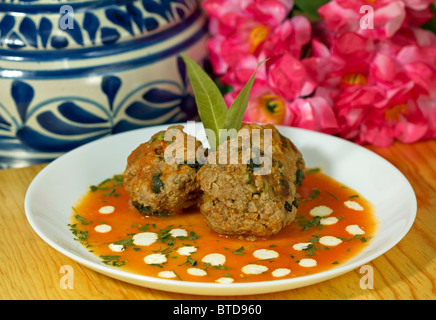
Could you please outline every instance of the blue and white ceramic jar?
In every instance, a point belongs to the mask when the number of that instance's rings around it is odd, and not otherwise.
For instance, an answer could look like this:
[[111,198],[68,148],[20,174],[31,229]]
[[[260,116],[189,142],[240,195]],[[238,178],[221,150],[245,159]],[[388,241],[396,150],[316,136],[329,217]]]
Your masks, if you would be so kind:
[[195,101],[188,85],[186,72],[180,56],[181,51],[201,63],[206,57],[207,19],[196,0],[1,0],[0,5],[0,168],[17,167],[49,161],[78,146],[101,137],[141,127],[159,124],[185,121],[196,117]]

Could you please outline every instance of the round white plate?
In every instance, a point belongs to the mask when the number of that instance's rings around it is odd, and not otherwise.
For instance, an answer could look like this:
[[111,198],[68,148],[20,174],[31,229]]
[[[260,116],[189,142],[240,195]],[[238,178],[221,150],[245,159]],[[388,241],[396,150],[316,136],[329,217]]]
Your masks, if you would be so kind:
[[[328,135],[301,129],[277,126],[281,133],[292,140],[301,151],[308,167],[321,167],[324,173],[357,191],[374,205],[379,223],[378,231],[364,251],[346,263],[324,272],[295,278],[261,282],[224,284],[214,283],[202,283],[163,279],[130,273],[104,264],[74,239],[68,225],[73,205],[81,195],[87,191],[90,185],[94,185],[115,174],[121,173],[125,170],[127,155],[140,144],[150,139],[153,134],[168,127],[168,125],[141,129],[118,134],[95,141],[75,149],[52,162],[37,175],[28,188],[25,200],[25,210],[28,221],[37,234],[52,247],[75,261],[107,276],[145,287],[174,292],[204,295],[240,295],[276,292],[314,284],[340,275],[360,267],[391,249],[404,237],[413,224],[417,209],[416,197],[411,186],[405,177],[390,163],[374,153],[351,142]],[[201,124],[195,123],[196,136],[201,140],[204,135]]]

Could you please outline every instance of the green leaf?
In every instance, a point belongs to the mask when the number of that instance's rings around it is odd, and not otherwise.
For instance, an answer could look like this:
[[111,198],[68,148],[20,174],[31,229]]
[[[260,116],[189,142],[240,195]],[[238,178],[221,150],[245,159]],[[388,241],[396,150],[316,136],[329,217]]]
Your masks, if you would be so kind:
[[433,14],[433,18],[427,22],[427,23],[422,26],[422,28],[433,32],[436,33],[436,2],[432,4],[431,3],[430,8]]
[[329,0],[295,0],[295,4],[297,8],[298,7],[297,11],[299,11],[304,15],[310,20],[313,21],[317,21],[321,20],[321,19],[318,13],[318,9],[322,6],[329,2]]
[[204,127],[206,129],[212,130],[215,135],[214,137],[209,136],[207,137],[211,148],[216,149],[219,143],[219,130],[222,129],[228,112],[227,106],[219,89],[215,83],[203,69],[194,61],[182,53],[182,57],[186,65],[191,84],[194,91],[195,98],[197,105],[198,111]]
[[266,60],[260,62],[257,67],[254,73],[251,77],[247,83],[238,95],[230,107],[228,111],[226,120],[223,128],[229,130],[234,128],[237,132],[241,128],[243,120],[244,115],[248,105],[249,97],[251,89],[255,80],[255,76],[258,69]]
[[240,255],[244,255],[244,251],[245,249],[242,245],[241,247],[231,252],[234,254]]

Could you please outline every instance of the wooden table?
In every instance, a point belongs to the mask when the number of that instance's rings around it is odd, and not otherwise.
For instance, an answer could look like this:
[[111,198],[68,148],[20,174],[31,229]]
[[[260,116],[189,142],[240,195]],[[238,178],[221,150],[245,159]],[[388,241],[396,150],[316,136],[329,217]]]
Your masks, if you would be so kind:
[[[260,295],[223,297],[187,295],[167,292],[140,287],[110,278],[80,265],[53,249],[39,238],[27,222],[23,206],[26,191],[29,183],[45,165],[32,166],[27,168],[0,170],[0,299],[24,300],[43,299],[79,299],[120,299],[169,300],[222,299],[294,300],[301,299],[369,299],[373,300],[398,299],[432,300],[436,298],[436,140],[407,145],[398,143],[386,149],[369,147],[373,151],[381,155],[401,170],[411,183],[416,193],[418,204],[417,219],[408,234],[393,248],[369,264],[374,270],[374,289],[362,289],[359,282],[364,275],[357,269],[336,278],[310,286],[282,292]],[[62,289],[60,284],[63,274],[59,269],[64,265],[70,265],[74,271],[73,289]]]

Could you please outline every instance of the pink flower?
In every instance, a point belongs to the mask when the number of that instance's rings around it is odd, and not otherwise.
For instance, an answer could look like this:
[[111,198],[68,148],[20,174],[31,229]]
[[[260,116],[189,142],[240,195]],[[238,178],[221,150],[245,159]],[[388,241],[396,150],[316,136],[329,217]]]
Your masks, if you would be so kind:
[[244,121],[249,122],[254,122],[270,124],[283,124],[286,116],[287,110],[287,101],[283,98],[277,95],[273,94],[264,94],[255,99],[251,99],[246,113],[244,117]]
[[420,109],[422,113],[424,118],[427,119],[428,126],[429,126],[427,134],[421,140],[436,138],[436,113],[435,109],[436,103],[436,99],[434,98],[428,98],[422,97],[424,98],[419,98],[416,102],[419,109]]
[[272,58],[280,56],[284,54],[290,54],[296,58],[300,58],[302,53],[302,47],[311,42],[311,25],[308,19],[302,16],[295,16],[276,27],[267,39],[262,47],[262,55],[269,58]]
[[[283,68],[292,67],[299,69],[303,74],[305,67],[300,66],[300,58],[302,54],[302,48],[310,42],[311,28],[309,21],[303,17],[295,17],[284,22],[267,35],[263,42],[255,52],[251,52],[248,47],[245,41],[236,36],[225,38],[219,36],[212,38],[209,42],[210,57],[216,74],[221,75],[221,81],[234,87],[238,90],[245,84],[254,72],[259,62],[268,58],[269,72],[271,72],[271,86],[277,86],[283,84],[284,78],[280,76],[280,72]],[[259,72],[257,78],[266,79],[266,72]],[[291,79],[292,77],[287,80],[300,83],[301,79]],[[305,77],[299,73],[298,77]],[[301,88],[294,90],[301,91]],[[288,86],[283,90],[288,90]]]
[[[316,94],[309,98],[301,98],[289,99],[283,96],[276,88],[269,86],[267,81],[259,79],[253,85],[247,110],[244,116],[244,121],[286,125],[329,133],[337,133],[338,129],[338,124],[331,101],[326,98]],[[234,91],[226,95],[226,100],[229,105],[234,100],[238,92]]]
[[[201,4],[210,17],[214,22],[218,22],[222,26],[229,26],[230,29],[237,27],[237,18],[248,18],[263,22],[271,26],[277,25],[277,21],[282,22],[292,9],[294,4],[293,0],[204,0]],[[214,29],[211,29],[212,33],[214,33]]]
[[[367,0],[333,0],[319,8],[319,13],[329,29],[336,34],[341,34],[347,32],[355,32],[368,37],[381,40],[391,37],[403,26],[421,26],[431,18],[432,14],[429,7],[433,0],[375,0],[371,1]],[[371,10],[366,9],[371,8]]]
[[[293,5],[293,1],[280,0],[269,0],[265,1],[257,0],[207,0],[201,3],[209,16],[210,20],[209,30],[212,36],[208,44],[210,55],[211,63],[215,73],[221,75],[231,72],[240,61],[249,57],[258,55],[264,42],[277,26],[283,22]],[[233,78],[238,79],[237,75],[228,77]]]
[[310,76],[304,62],[296,58],[289,54],[283,54],[282,56],[270,64],[268,71],[268,81],[270,86],[283,97],[289,100],[304,96],[310,95],[316,87],[316,82]]
[[358,137],[354,140],[359,143],[367,143],[381,147],[386,147],[390,145],[396,140],[406,143],[411,143],[419,141],[427,135],[430,125],[414,99],[409,98],[409,92],[407,86],[401,91],[397,92],[397,95],[387,100],[383,108],[375,109],[368,113],[361,125]]
[[[395,139],[407,143],[421,140],[426,137],[434,136],[434,120],[436,116],[430,117],[433,122],[429,122],[429,110],[421,110],[421,105],[427,106],[428,101],[436,100],[436,46],[420,46],[419,42],[429,45],[434,43],[432,37],[421,32],[412,33],[408,36],[401,34],[400,39],[395,36],[382,43],[366,42],[359,36],[348,33],[334,39],[330,52],[318,42],[314,43],[315,48],[314,53],[319,56],[317,61],[327,67],[330,60],[336,68],[336,73],[331,74],[327,73],[325,81],[320,81],[334,102],[334,107],[340,127],[340,135],[345,138],[360,143],[368,143],[378,146],[389,146]],[[416,35],[420,35],[424,37],[420,40]],[[335,68],[331,67],[326,69],[331,70]],[[360,46],[354,45],[360,42]]]
[[313,59],[317,62],[315,67],[317,75],[317,81],[321,86],[341,89],[345,86],[356,84],[366,84],[367,80],[367,74],[369,70],[369,66],[373,59],[376,51],[376,44],[372,39],[366,38],[356,33],[347,32],[337,37],[332,39],[332,45],[329,47],[315,39],[312,42]]
[[259,62],[268,59],[257,72],[244,121],[287,125],[334,134],[361,144],[369,143],[378,146],[387,146],[396,140],[408,143],[436,137],[436,34],[419,28],[433,16],[429,6],[434,0],[332,0],[318,10],[323,22],[312,24],[303,16],[288,17],[294,1],[286,0],[205,0],[202,5],[209,14],[211,38],[208,43],[213,70],[223,83],[229,85],[235,89],[224,97],[229,106],[256,69]]
[[[247,109],[244,115],[244,122],[255,122],[273,124],[285,124],[286,116],[287,116],[288,102],[285,98],[281,96],[271,88],[268,85],[266,81],[257,78],[252,88]],[[236,97],[239,91],[233,91],[225,96],[227,104],[230,105]]]
[[289,104],[286,123],[293,126],[326,133],[333,134],[337,133],[338,129],[338,124],[335,112],[331,104],[324,98],[320,96],[316,96],[304,99],[300,98],[295,100]]

